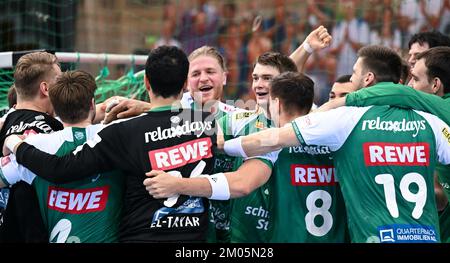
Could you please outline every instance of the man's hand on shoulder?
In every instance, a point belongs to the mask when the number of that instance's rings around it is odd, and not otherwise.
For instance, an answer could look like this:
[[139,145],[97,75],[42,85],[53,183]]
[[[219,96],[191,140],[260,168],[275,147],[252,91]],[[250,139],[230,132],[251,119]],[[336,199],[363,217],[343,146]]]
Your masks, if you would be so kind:
[[117,101],[111,101],[110,105],[105,109],[106,113],[103,122],[105,125],[115,120],[120,119],[128,118],[130,117],[137,116],[151,109],[151,104],[147,102],[131,99],[124,99]]

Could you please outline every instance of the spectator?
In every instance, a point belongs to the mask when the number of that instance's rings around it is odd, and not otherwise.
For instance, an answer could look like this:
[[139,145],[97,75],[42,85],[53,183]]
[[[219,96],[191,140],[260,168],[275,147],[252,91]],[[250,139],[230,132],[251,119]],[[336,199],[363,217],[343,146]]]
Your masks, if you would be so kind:
[[332,32],[333,41],[329,52],[337,57],[337,62],[336,75],[343,75],[351,73],[352,65],[356,59],[356,52],[363,46],[369,44],[369,33],[370,33],[368,25],[365,21],[356,17],[355,0],[341,0],[339,3],[342,11],[344,12],[344,20],[337,23],[333,29]]

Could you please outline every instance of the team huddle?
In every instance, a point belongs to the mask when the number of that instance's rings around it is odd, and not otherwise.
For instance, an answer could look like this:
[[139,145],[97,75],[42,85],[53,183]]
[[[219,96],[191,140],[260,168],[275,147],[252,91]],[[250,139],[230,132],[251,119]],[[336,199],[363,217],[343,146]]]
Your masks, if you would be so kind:
[[43,52],[28,53],[19,59],[14,72],[16,99],[15,105],[3,119],[0,137],[3,148],[0,171],[0,242],[47,242],[70,243],[125,242],[340,243],[450,242],[450,221],[448,203],[450,151],[450,111],[444,106],[450,90],[450,39],[437,32],[418,33],[410,41],[411,64],[407,66],[396,52],[384,46],[366,46],[359,49],[352,75],[339,77],[332,88],[329,102],[317,109],[314,104],[314,82],[303,73],[305,63],[311,54],[329,46],[332,40],[326,28],[321,26],[309,34],[301,45],[289,56],[274,52],[263,53],[255,62],[252,74],[252,89],[257,97],[255,110],[247,110],[223,103],[221,98],[227,75],[226,63],[216,48],[207,46],[200,47],[187,56],[178,47],[162,46],[151,51],[146,62],[144,83],[151,102],[113,98],[99,105],[95,105],[96,82],[90,74],[79,70],[62,72],[54,55]]

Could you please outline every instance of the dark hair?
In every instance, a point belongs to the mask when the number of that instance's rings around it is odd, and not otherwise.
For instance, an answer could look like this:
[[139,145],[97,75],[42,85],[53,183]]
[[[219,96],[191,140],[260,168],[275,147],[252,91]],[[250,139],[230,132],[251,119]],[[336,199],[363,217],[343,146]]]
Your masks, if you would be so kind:
[[309,112],[312,106],[314,97],[314,82],[307,76],[301,73],[297,72],[285,72],[275,77],[274,77],[271,83],[270,95],[274,98],[278,98],[286,111],[291,114],[302,112],[306,113]]
[[409,76],[410,76],[410,66],[406,61],[402,59],[401,72],[401,74],[399,82],[400,82],[405,85],[407,84]]
[[423,43],[428,43],[429,47],[430,48],[438,46],[450,46],[450,38],[447,36],[438,31],[434,30],[433,31],[421,32],[413,35],[410,40],[408,44],[409,50],[414,43],[418,43],[421,45],[425,44]]
[[335,82],[338,83],[346,83],[350,82],[351,76],[352,75],[343,75],[339,77],[338,77]]
[[438,46],[440,47],[435,47],[427,50],[417,55],[417,60],[421,59],[425,59],[425,65],[427,69],[427,74],[429,82],[431,82],[433,78],[438,77],[444,86],[444,93],[450,93],[450,47]]
[[156,95],[165,98],[171,97],[179,95],[182,90],[187,78],[189,67],[189,62],[185,53],[180,49],[174,46],[162,46],[152,50],[149,54],[145,68],[145,74],[151,86],[152,92]]
[[84,120],[88,117],[90,110],[91,102],[94,97],[94,94],[97,87],[94,78],[89,73],[79,70],[71,71],[64,72],[57,78],[55,83],[49,87],[49,97],[56,113],[61,119],[63,121],[67,123],[76,123]]
[[367,72],[372,72],[375,76],[375,83],[384,82],[389,82],[398,83],[400,79],[402,68],[402,60],[398,54],[393,50],[387,47],[382,46],[378,45],[373,45],[369,46],[362,47],[358,52],[358,57],[362,58],[363,66],[363,70]]
[[280,73],[287,72],[287,71],[296,72],[298,71],[297,67],[293,61],[287,56],[277,52],[266,52],[258,57],[256,62],[254,65],[255,68],[256,64],[259,64],[267,66],[271,66],[277,68]]
[[12,84],[9,89],[7,94],[8,104],[9,108],[15,107],[14,106],[16,103],[17,105],[17,94],[16,89],[14,84]]

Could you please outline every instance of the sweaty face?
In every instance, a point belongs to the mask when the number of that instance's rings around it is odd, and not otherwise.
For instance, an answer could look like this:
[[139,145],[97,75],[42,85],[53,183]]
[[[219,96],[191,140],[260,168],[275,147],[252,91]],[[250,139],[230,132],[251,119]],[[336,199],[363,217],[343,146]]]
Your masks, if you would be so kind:
[[353,72],[350,80],[355,90],[357,90],[365,87],[366,86],[364,81],[365,75],[364,71],[363,70],[363,63],[362,58],[358,58],[353,67]]
[[214,57],[205,55],[201,55],[201,56],[194,58],[190,63],[188,78],[188,83],[190,92],[192,96],[197,103],[205,104],[209,101],[216,100],[220,100],[222,95],[223,87],[226,81],[226,73],[222,69],[218,62]]
[[350,82],[342,83],[336,83],[338,82],[334,83],[331,90],[329,94],[329,101],[330,101],[337,98],[345,97],[347,94],[352,92],[356,90],[355,86]]
[[408,62],[411,67],[412,68],[417,61],[416,59],[416,55],[420,53],[429,49],[429,47],[428,43],[423,43],[423,45],[419,44],[421,43],[415,42],[417,43],[412,44],[410,49],[408,53],[409,55]]
[[280,74],[279,70],[275,67],[258,64],[256,64],[253,70],[252,77],[253,81],[252,82],[252,89],[255,93],[256,99],[257,104],[261,106],[267,105],[269,101],[270,83],[273,78]]
[[427,68],[426,68],[424,59],[419,59],[415,64],[411,71],[411,79],[408,85],[414,88],[414,89],[422,91],[427,93],[434,94],[434,91],[432,89],[433,85],[429,81],[427,74]]

